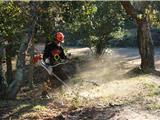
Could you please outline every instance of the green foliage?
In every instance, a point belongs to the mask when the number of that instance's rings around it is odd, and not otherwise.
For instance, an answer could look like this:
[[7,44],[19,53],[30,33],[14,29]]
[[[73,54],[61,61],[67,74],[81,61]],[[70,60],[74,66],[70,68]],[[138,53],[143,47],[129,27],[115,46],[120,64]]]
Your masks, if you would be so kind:
[[[53,39],[52,32],[53,32],[60,30],[58,29],[60,24],[62,24],[58,21],[62,21],[58,19],[62,16],[58,16],[60,9],[59,11],[60,6],[59,8],[59,2],[43,1],[45,2],[40,2],[36,3],[37,5],[37,9],[38,19],[36,28],[37,32],[36,37],[37,38],[39,39],[41,34],[44,35],[44,36],[48,41],[52,39]],[[56,23],[59,22],[59,24]]]
[[159,110],[160,108],[160,102],[159,104],[156,100],[156,102],[151,103],[146,106],[147,109],[152,110]]
[[67,40],[69,39],[70,42],[79,42],[83,45],[85,46],[86,45],[90,47],[95,47],[99,42],[102,38],[103,43],[105,43],[108,38],[109,34],[114,31],[115,31],[124,25],[124,21],[123,12],[119,2],[100,2],[90,1],[86,2],[82,1],[84,2],[70,2],[68,9],[69,11],[70,9],[70,14],[68,14],[70,17],[68,19],[72,18],[72,23],[66,21],[66,31],[70,31],[71,35],[69,36],[68,36]]
[[125,33],[126,32],[122,29],[120,27],[117,31],[113,32],[110,34],[114,39],[118,39],[123,37]]
[[136,29],[132,29],[126,30],[128,29],[124,30],[120,29],[119,30],[112,33],[111,33],[109,41],[106,43],[108,44],[112,47],[137,47],[137,36]]
[[21,27],[22,29],[22,20],[23,18],[21,17],[22,11],[14,2],[4,2],[0,4],[0,14],[1,18],[0,23],[0,36],[3,37],[14,35],[16,32],[20,30]]
[[148,84],[150,83],[147,83],[143,85],[148,89],[148,92],[147,96],[152,97],[159,95],[160,89],[160,87],[156,84],[152,83]]
[[[96,2],[95,4],[97,7],[97,12],[96,10],[95,14],[90,15],[90,20],[87,20],[91,22],[86,25],[90,26],[91,31],[86,32],[88,36],[96,36],[96,40],[89,40],[93,37],[88,37],[89,39],[88,39],[90,43],[91,46],[89,47],[95,47],[96,45],[96,54],[97,54],[101,55],[103,52],[103,50],[110,34],[111,33],[114,31],[118,30],[124,23],[123,24],[124,19],[121,8],[120,4],[117,2]],[[86,30],[88,30],[87,28]]]
[[[7,45],[11,45],[12,56],[14,56],[19,48],[20,42],[21,42],[21,38],[24,37],[25,32],[24,32],[26,24],[27,18],[26,20],[27,13],[28,12],[24,11],[22,6],[17,2],[9,1],[10,2],[5,1],[0,4],[0,18],[1,16],[0,23],[0,35],[1,39],[5,42],[10,44],[6,44]],[[5,45],[4,43],[2,46],[5,47]],[[25,3],[24,5],[21,3],[24,7]]]
[[33,107],[32,110],[37,111],[44,111],[48,109],[44,106],[40,105],[37,105]]
[[145,15],[147,16],[148,20],[151,24],[153,26],[158,26],[156,25],[160,24],[159,20],[158,19],[159,15],[158,17],[159,13],[159,12],[150,5],[149,4],[148,8],[145,9]]

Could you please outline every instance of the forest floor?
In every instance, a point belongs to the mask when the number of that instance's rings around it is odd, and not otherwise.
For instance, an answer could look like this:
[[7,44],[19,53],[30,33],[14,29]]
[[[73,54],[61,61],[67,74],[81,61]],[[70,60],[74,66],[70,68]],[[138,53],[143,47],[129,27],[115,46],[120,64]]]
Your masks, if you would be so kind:
[[[0,119],[8,120],[17,119],[22,120],[26,119],[29,120],[35,119],[42,120],[160,120],[160,74],[158,70],[160,71],[160,50],[156,48],[156,53],[155,57],[157,73],[153,74],[143,74],[139,71],[138,67],[140,63],[140,57],[138,53],[138,49],[130,48],[117,48],[106,51],[105,55],[100,60],[96,60],[95,58],[90,55],[89,49],[85,48],[72,48],[67,52],[71,52],[74,57],[75,64],[74,68],[64,68],[69,71],[71,70],[75,70],[74,74],[70,75],[70,79],[66,82],[68,87],[63,86],[63,85],[59,88],[49,90],[50,99],[44,99],[40,98],[42,86],[42,83],[35,84],[33,89],[31,91],[28,86],[23,87],[17,97],[17,100],[0,101]],[[44,75],[42,71],[37,76]]]

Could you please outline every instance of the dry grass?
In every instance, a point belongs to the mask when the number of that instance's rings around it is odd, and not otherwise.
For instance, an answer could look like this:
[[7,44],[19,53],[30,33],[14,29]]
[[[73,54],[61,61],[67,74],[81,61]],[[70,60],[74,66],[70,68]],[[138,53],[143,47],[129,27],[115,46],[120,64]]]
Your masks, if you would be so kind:
[[[106,105],[111,103],[114,104],[123,104],[127,103],[132,102],[140,98],[142,98],[148,95],[149,94],[153,94],[147,85],[154,86],[156,86],[155,85],[152,80],[152,76],[150,75],[136,75],[129,77],[131,76],[126,76],[126,73],[133,69],[133,66],[136,67],[137,63],[137,61],[134,65],[131,61],[127,62],[123,59],[120,57],[115,57],[108,55],[99,60],[96,60],[91,57],[87,58],[88,59],[87,63],[79,65],[81,66],[81,67],[78,73],[71,79],[70,84],[71,90],[64,87],[62,91],[63,100],[70,100],[73,104],[73,106],[87,106]],[[153,91],[157,91],[157,87],[153,87]],[[58,94],[59,98],[62,94]],[[135,62],[136,60],[132,61]]]
[[[70,109],[74,109],[86,107],[100,106],[119,105],[123,105],[128,104],[130,107],[132,103],[137,104],[145,109],[151,110],[155,110],[160,108],[160,83],[155,83],[155,79],[159,79],[159,77],[157,78],[153,75],[148,75],[132,74],[134,75],[126,74],[129,72],[140,63],[140,59],[135,57],[134,59],[124,59],[124,56],[118,55],[114,53],[109,55],[104,56],[102,59],[98,60],[88,55],[87,56],[83,56],[87,53],[88,54],[88,49],[83,49],[82,52],[79,48],[76,52],[75,48],[72,52],[75,56],[84,55],[77,59],[79,63],[77,72],[71,79],[68,83],[70,89],[64,86],[58,90],[54,90],[49,93],[52,98],[45,104],[41,104],[35,101],[37,105],[33,105],[33,103],[29,104],[32,110],[27,113],[22,114],[18,119],[43,119],[52,118]],[[121,114],[125,116],[126,113],[126,117],[129,111],[140,118],[134,111],[127,107]],[[24,108],[28,106],[21,104],[15,110],[17,111]],[[145,115],[147,113],[141,112]],[[37,90],[41,88],[36,88]],[[85,61],[87,62],[80,62]],[[37,99],[39,98],[34,98]]]

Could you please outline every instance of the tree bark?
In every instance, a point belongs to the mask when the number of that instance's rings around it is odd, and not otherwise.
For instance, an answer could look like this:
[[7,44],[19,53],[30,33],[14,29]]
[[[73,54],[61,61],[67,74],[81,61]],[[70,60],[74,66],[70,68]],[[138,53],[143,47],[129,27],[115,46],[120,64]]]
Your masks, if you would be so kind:
[[135,21],[137,24],[137,38],[139,51],[141,58],[141,68],[143,72],[153,72],[155,70],[154,55],[154,47],[152,37],[151,38],[150,26],[149,22],[147,20],[146,16],[142,16],[142,18],[138,18],[138,13],[135,9],[131,4],[129,1],[122,1],[121,3],[124,8],[125,9],[127,14],[131,16]]
[[[32,46],[29,51],[30,53],[30,62],[28,74],[29,85],[30,89],[33,89],[33,70],[34,66],[33,65],[33,60],[32,62],[34,55],[34,42],[32,38],[31,43],[32,41]],[[32,37],[33,39],[34,34],[33,32]]]
[[151,72],[155,70],[154,55],[154,48],[153,41],[151,36],[150,27],[148,22],[146,18],[142,19],[144,20],[140,20],[142,21],[138,23],[137,36],[139,51],[141,58],[141,68],[143,71],[144,72]]
[[32,1],[30,3],[31,10],[30,13],[31,20],[29,22],[28,35],[28,39],[25,39],[23,40],[21,45],[20,46],[19,52],[17,60],[16,73],[15,79],[10,85],[8,89],[8,98],[11,99],[15,99],[17,94],[20,89],[20,88],[25,81],[24,80],[25,61],[25,54],[27,50],[28,52],[28,47],[29,49],[31,41],[33,38],[33,34],[34,32],[37,19],[36,12],[36,3]]
[[100,39],[97,44],[96,47],[96,57],[99,58],[103,53],[105,46],[104,38],[100,38]]
[[[12,54],[11,46],[12,48],[11,43],[12,42],[8,42],[8,45],[6,47],[6,60],[7,70],[6,74],[7,73],[6,77],[7,79],[7,83],[9,84],[13,81],[13,77],[12,66],[12,56],[11,52]],[[8,41],[10,41],[9,39]]]
[[23,81],[24,72],[25,60],[25,56],[24,52],[26,49],[26,41],[23,41],[20,47],[19,51],[20,51],[18,55],[16,66],[16,71],[15,80],[9,85],[8,92],[8,98],[11,99],[15,99],[17,94],[19,90],[21,85],[22,85]]
[[6,93],[8,85],[6,80],[5,77],[5,71],[3,65],[4,67],[4,58],[5,60],[4,55],[4,49],[2,48],[0,48],[1,53],[0,56],[0,99],[5,99],[6,97]]

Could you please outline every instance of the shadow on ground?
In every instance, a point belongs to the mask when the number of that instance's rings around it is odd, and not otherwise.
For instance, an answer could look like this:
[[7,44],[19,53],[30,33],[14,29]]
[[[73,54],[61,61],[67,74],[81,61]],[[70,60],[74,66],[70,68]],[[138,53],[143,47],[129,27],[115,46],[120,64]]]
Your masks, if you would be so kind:
[[0,103],[1,103],[0,108],[0,119],[6,120],[11,119],[19,119],[21,115],[22,115],[29,112],[33,111],[33,108],[38,105],[39,106],[43,106],[47,105],[48,102],[50,102],[50,100],[44,99],[35,99],[26,101],[22,100],[4,100],[6,101],[1,100]]
[[72,120],[94,120],[92,119],[97,120],[108,120],[114,117],[116,114],[120,112],[120,108],[121,104],[120,106],[116,106],[102,107],[99,108],[97,107],[86,108],[75,110],[69,112],[69,111],[62,113],[59,115],[55,117],[54,116],[52,120],[67,120],[65,119]]
[[[38,105],[43,106],[47,106],[47,104],[52,100],[53,102],[53,99],[42,99],[41,96],[42,88],[40,88],[44,85],[42,85],[45,81],[50,80],[52,85],[52,89],[60,88],[63,84],[55,78],[51,76],[47,73],[45,69],[40,66],[36,66],[34,69],[34,85],[32,89],[31,90],[28,86],[28,82],[25,82],[23,87],[21,89],[17,96],[18,99],[16,100],[0,100],[0,119],[8,120],[9,119],[19,119],[22,115],[33,111],[33,108]],[[64,66],[60,66],[59,68],[55,68],[54,71],[57,76],[65,82],[68,82],[73,75],[78,72],[77,71],[78,67],[84,63],[87,62],[84,58],[84,60],[79,60],[79,58],[74,58],[68,63]],[[28,73],[26,71],[26,77],[24,78],[27,78]]]
[[140,68],[140,66],[139,68],[138,66],[130,70],[126,73],[123,75],[126,77],[132,78],[135,77],[142,75],[148,74],[153,75],[160,77],[160,71],[156,70],[152,71],[148,73],[144,73]]

